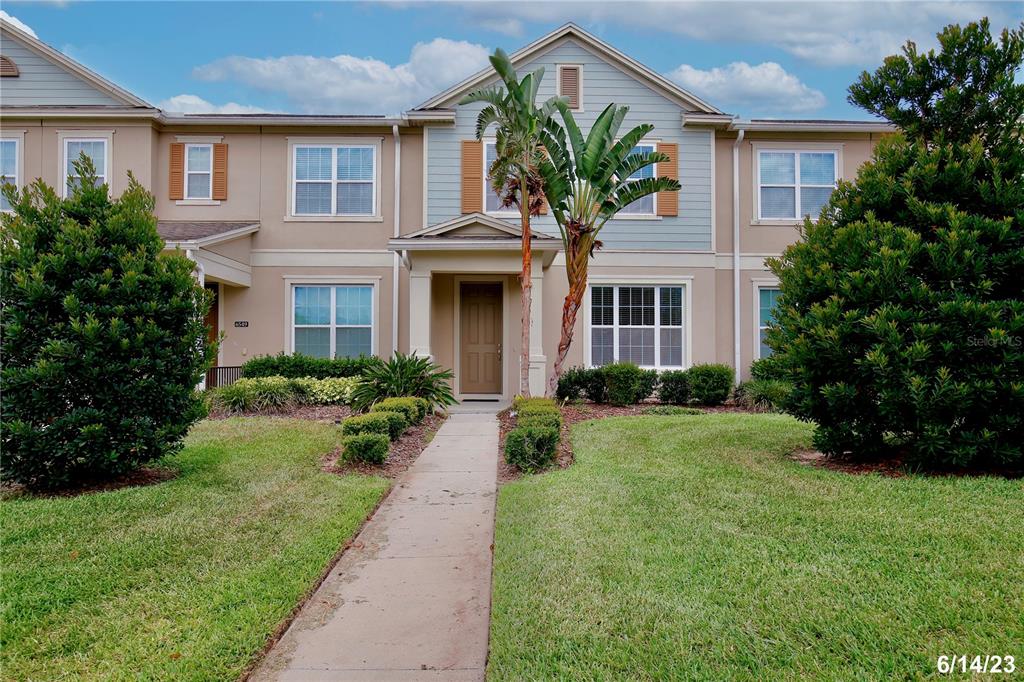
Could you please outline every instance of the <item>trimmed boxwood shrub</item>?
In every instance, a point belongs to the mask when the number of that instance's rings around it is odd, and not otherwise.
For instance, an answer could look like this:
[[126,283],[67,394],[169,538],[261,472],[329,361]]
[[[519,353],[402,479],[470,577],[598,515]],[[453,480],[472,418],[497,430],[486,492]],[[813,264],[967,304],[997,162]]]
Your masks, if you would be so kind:
[[608,392],[605,377],[604,367],[597,367],[584,370],[584,374],[582,379],[583,391],[587,399],[600,405],[608,401]]
[[642,392],[644,388],[644,371],[632,363],[614,363],[602,367],[604,377],[607,390],[607,400],[611,405],[622,406],[631,405],[640,402]]
[[374,464],[382,464],[387,460],[390,444],[388,436],[377,433],[366,432],[347,436],[343,440],[343,458],[347,461],[356,461]]
[[317,379],[355,377],[360,376],[370,363],[375,361],[372,357],[344,358],[317,358],[298,353],[289,355],[281,354],[252,357],[242,365],[242,376],[250,378],[273,376],[282,376],[288,378],[308,377]]
[[376,433],[385,435],[390,437],[391,429],[391,420],[387,417],[385,413],[378,412],[349,417],[342,422],[341,428],[344,435],[354,435],[364,433]]
[[505,456],[508,463],[525,472],[531,472],[547,467],[554,461],[559,439],[559,430],[552,427],[517,427],[507,434],[505,444]]
[[641,370],[639,385],[638,397],[637,402],[641,402],[652,396],[659,384],[660,380],[659,374],[657,370],[652,369],[650,370]]
[[407,397],[403,398],[387,398],[378,402],[371,406],[370,413],[383,412],[398,412],[404,414],[408,423],[413,424],[419,423],[425,414],[425,406],[414,398]]
[[688,403],[690,398],[689,379],[686,370],[670,370],[662,372],[660,378],[660,382],[658,390],[658,397],[661,403],[676,405],[684,405]]
[[556,390],[556,398],[560,401],[572,401],[579,400],[584,393],[588,377],[589,370],[581,367],[574,367],[565,370],[559,378]]
[[706,405],[720,405],[727,400],[732,389],[734,373],[733,368],[724,364],[702,364],[691,367],[687,372],[691,401]]
[[559,411],[546,411],[544,412],[535,412],[521,413],[517,418],[516,423],[518,427],[547,427],[560,429],[562,424],[562,419]]
[[389,436],[392,441],[397,440],[405,431],[409,425],[408,419],[405,414],[401,412],[381,411],[372,413],[385,416],[388,421],[388,428]]

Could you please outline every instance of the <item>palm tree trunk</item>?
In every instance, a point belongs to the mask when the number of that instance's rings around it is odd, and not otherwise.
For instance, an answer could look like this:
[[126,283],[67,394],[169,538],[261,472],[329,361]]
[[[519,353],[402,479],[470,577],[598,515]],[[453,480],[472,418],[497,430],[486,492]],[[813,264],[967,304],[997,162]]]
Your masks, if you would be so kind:
[[525,397],[530,397],[529,375],[530,369],[530,343],[532,292],[532,251],[529,196],[527,179],[525,174],[521,174],[519,179],[520,191],[519,190],[522,240],[522,266],[520,275],[521,295],[521,340],[520,381],[519,394]]
[[586,289],[586,278],[585,273],[583,278],[576,277],[570,284],[570,289],[564,300],[563,307],[560,337],[557,354],[554,362],[552,374],[549,378],[546,393],[547,397],[553,397],[556,393],[558,382],[563,370],[563,365],[572,342],[578,313],[581,307],[584,293]]

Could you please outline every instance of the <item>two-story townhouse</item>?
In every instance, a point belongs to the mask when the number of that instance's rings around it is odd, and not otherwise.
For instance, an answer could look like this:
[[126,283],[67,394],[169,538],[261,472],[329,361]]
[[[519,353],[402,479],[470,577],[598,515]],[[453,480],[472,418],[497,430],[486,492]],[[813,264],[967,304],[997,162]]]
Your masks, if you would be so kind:
[[[485,70],[400,116],[174,115],[156,109],[5,23],[1,51],[5,60],[0,96],[4,178],[19,185],[36,176],[64,188],[71,158],[82,150],[94,158],[115,194],[123,190],[129,170],[154,193],[161,237],[196,261],[196,275],[219,295],[209,325],[224,336],[218,364],[232,367],[255,355],[282,351],[324,356],[417,352],[455,370],[455,391],[461,399],[507,399],[518,389],[520,236],[517,216],[503,209],[485,179],[494,141],[474,139],[477,105],[457,105],[464,94],[496,79]],[[770,351],[760,342],[778,290],[763,261],[795,240],[804,215],[815,216],[839,179],[852,178],[888,125],[865,122],[737,120],[575,26],[566,25],[511,55],[521,72],[546,68],[539,97],[567,96],[584,130],[610,101],[631,106],[625,126],[646,122],[656,127],[642,144],[671,156],[656,172],[678,178],[683,188],[638,202],[605,227],[568,364],[596,365],[623,359],[664,370],[705,362],[728,362],[743,376],[751,361]],[[567,287],[557,228],[549,214],[535,219],[530,379],[533,392],[541,392],[557,347],[562,303]]]

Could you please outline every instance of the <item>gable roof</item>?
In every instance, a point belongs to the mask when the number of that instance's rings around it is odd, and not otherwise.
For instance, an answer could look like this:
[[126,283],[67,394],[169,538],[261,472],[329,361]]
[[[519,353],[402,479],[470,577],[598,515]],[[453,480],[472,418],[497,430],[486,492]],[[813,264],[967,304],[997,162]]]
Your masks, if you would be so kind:
[[4,38],[12,38],[28,49],[38,54],[58,67],[68,72],[121,103],[126,107],[139,108],[154,108],[150,104],[92,71],[31,35],[23,31],[9,22],[0,19],[0,29],[6,34]]
[[[521,239],[522,233],[519,226],[504,220],[478,212],[458,216],[454,218],[402,236],[398,238],[402,240],[432,238],[464,238],[468,237],[474,239]],[[549,235],[533,230],[531,234],[534,239],[555,239]],[[468,228],[484,228],[469,234],[463,232]]]
[[[605,59],[687,110],[715,114],[724,114],[719,109],[680,87],[656,72],[572,23],[568,23],[509,55],[514,66],[546,52],[567,39],[574,39],[586,49]],[[463,95],[496,78],[493,68],[488,67],[414,108],[413,111],[451,106]]]

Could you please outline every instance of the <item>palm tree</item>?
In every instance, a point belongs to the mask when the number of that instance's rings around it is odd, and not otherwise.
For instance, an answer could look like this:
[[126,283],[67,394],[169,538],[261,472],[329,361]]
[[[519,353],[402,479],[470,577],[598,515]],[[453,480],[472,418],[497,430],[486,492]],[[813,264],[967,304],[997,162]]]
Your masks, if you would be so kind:
[[505,207],[515,205],[519,208],[522,237],[522,266],[520,276],[522,312],[522,325],[519,394],[529,397],[530,335],[530,310],[532,302],[532,258],[530,217],[539,214],[544,203],[538,167],[543,157],[539,139],[540,133],[553,115],[558,98],[550,98],[539,109],[536,105],[536,97],[544,72],[543,68],[527,75],[520,81],[510,60],[503,50],[497,49],[489,60],[506,87],[489,87],[469,93],[459,103],[463,105],[479,102],[487,103],[477,118],[476,136],[479,141],[491,125],[495,125],[496,159],[487,171],[492,184]]
[[604,225],[625,207],[641,198],[660,192],[680,190],[680,184],[666,176],[629,180],[633,174],[653,164],[670,161],[669,156],[658,152],[633,152],[634,148],[654,127],[648,124],[638,125],[619,138],[618,132],[629,108],[609,104],[596,120],[585,140],[567,104],[557,102],[564,126],[551,117],[540,136],[547,154],[539,166],[546,198],[559,228],[564,249],[569,289],[563,305],[560,343],[546,393],[553,396],[571,342],[577,317],[587,285],[589,260],[601,244],[597,237]]

